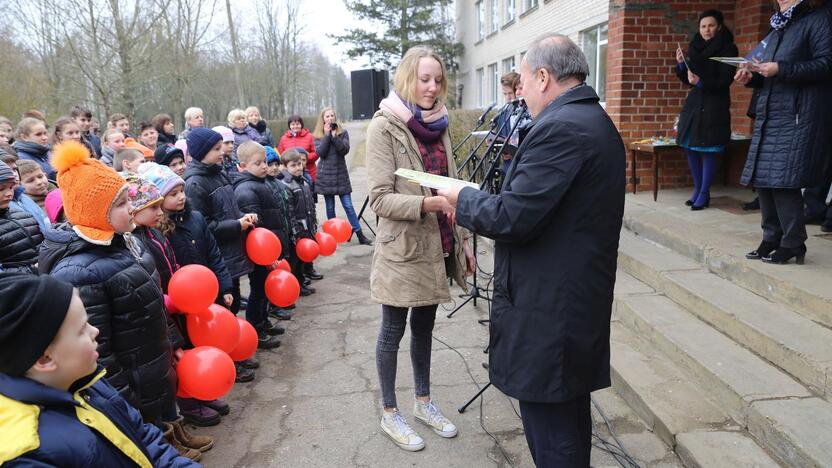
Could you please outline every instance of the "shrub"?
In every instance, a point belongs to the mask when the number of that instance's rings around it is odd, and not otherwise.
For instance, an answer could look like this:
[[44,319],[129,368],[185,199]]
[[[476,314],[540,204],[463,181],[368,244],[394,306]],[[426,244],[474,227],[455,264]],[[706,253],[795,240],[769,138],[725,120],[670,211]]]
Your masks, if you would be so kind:
[[[478,117],[482,114],[482,110],[449,110],[449,130],[452,144],[455,148],[476,127]],[[454,155],[458,168],[470,153],[479,143],[480,139],[475,137],[470,137],[457,151]],[[477,130],[488,130],[490,120],[497,114],[497,110],[493,110],[486,116],[485,123]],[[483,143],[477,152],[478,157],[483,155],[487,147],[487,143]],[[467,178],[467,174],[475,167],[469,163],[461,177]],[[487,163],[483,163],[484,168]]]

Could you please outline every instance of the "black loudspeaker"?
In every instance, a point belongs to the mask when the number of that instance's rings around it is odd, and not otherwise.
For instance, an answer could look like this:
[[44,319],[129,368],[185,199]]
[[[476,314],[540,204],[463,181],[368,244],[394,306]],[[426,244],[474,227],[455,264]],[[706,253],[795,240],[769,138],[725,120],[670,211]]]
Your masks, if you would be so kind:
[[370,69],[351,71],[352,108],[354,120],[370,119],[379,107],[379,103],[389,94],[389,75],[387,70]]

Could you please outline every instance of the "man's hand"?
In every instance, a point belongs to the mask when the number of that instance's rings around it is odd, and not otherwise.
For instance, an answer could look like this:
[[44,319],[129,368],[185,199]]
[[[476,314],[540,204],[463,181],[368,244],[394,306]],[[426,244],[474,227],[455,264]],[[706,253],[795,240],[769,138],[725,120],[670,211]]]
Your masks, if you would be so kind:
[[734,81],[744,86],[748,84],[752,78],[752,73],[747,69],[743,68],[739,68],[736,73],[734,77]]
[[753,71],[757,72],[764,77],[768,78],[777,76],[779,72],[779,66],[777,62],[768,62],[764,63],[760,63],[756,64],[752,67]]
[[232,305],[233,301],[233,295],[229,293],[223,295],[223,300],[227,307],[229,307]]

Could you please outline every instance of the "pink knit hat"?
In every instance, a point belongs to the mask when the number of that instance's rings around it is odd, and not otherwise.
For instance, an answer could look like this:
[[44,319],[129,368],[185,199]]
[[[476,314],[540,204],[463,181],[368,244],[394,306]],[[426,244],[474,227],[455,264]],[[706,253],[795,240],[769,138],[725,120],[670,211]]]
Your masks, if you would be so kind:
[[63,202],[60,189],[56,189],[48,193],[44,201],[44,207],[49,219],[52,224],[58,223],[63,212]]
[[222,136],[223,142],[234,141],[234,135],[233,131],[229,128],[224,126],[218,126],[211,129],[218,133]]

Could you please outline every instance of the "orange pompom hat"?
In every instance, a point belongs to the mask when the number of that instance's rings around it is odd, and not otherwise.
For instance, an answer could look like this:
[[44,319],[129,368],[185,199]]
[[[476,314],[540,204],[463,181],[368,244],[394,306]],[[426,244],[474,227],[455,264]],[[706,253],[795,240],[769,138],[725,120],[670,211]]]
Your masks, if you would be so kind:
[[87,148],[77,141],[69,140],[54,147],[50,162],[57,172],[57,181],[61,189],[65,215],[78,235],[89,242],[101,245],[109,245],[116,233],[109,220],[109,214],[116,198],[128,187],[127,182],[111,168],[91,157]]

